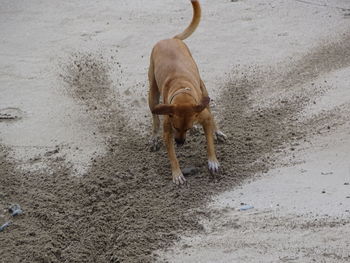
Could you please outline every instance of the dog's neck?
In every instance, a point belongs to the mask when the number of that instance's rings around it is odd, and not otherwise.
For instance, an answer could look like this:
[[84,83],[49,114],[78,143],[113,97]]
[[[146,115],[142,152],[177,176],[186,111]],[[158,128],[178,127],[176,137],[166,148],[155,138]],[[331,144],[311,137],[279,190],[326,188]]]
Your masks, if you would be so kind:
[[171,104],[176,96],[181,95],[187,94],[187,95],[191,96],[196,103],[197,103],[197,101],[193,94],[192,95],[192,91],[191,88],[187,87],[183,88],[181,88],[176,91],[170,96],[169,100],[169,104]]
[[198,100],[198,95],[195,90],[195,89],[190,81],[184,80],[179,81],[178,79],[173,79],[175,80],[170,80],[167,84],[168,88],[166,94],[162,94],[167,98],[165,102],[170,104],[172,103],[182,97],[183,101],[187,101],[190,103],[198,103],[199,99]]

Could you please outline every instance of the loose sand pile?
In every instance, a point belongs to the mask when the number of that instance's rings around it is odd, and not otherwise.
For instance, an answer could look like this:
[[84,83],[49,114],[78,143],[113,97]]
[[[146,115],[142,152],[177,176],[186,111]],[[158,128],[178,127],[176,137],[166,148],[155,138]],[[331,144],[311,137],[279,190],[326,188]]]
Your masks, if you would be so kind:
[[[104,137],[108,152],[96,158],[84,177],[72,177],[64,161],[52,159],[49,176],[45,171],[39,172],[21,171],[16,169],[16,162],[7,158],[8,149],[1,147],[0,160],[0,224],[10,218],[4,210],[11,202],[20,204],[25,213],[12,220],[13,224],[0,234],[1,262],[12,262],[24,260],[30,262],[148,262],[154,259],[153,251],[170,245],[183,230],[202,230],[197,217],[206,212],[201,208],[212,195],[237,185],[244,179],[268,170],[276,162],[278,154],[293,152],[292,145],[307,139],[309,135],[336,125],[341,117],[335,112],[316,116],[311,120],[300,118],[301,111],[318,96],[325,87],[310,86],[302,89],[297,88],[319,75],[349,65],[350,42],[348,37],[339,42],[324,46],[307,55],[298,63],[277,69],[245,68],[236,68],[222,89],[214,111],[220,127],[229,136],[226,144],[217,144],[217,155],[223,169],[218,176],[210,177],[206,167],[205,141],[202,132],[193,132],[185,146],[177,151],[181,167],[198,166],[198,173],[188,178],[188,185],[179,188],[171,182],[170,168],[164,147],[152,154],[147,147],[148,138],[129,125],[126,111],[112,85],[119,85],[111,81],[108,61],[99,55],[82,53],[74,54],[63,68],[61,76],[72,96],[80,101],[97,122]],[[265,95],[274,90],[281,90],[281,98],[270,98]],[[292,87],[296,87],[294,92],[289,91]],[[269,99],[269,107],[264,106]]]

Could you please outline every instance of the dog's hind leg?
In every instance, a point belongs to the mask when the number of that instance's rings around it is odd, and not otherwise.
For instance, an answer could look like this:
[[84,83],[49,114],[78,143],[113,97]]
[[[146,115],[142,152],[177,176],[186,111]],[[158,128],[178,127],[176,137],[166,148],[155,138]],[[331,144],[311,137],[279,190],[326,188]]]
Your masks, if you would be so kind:
[[[227,137],[223,132],[219,130],[213,117],[212,115],[212,121],[213,129],[216,140],[220,142],[224,142],[227,138]],[[208,92],[204,83],[201,78],[200,81],[200,86],[203,96],[205,96],[209,97]],[[210,108],[209,104],[207,108],[210,113]]]
[[[149,107],[151,111],[153,110],[155,106],[159,104],[160,94],[154,75],[153,67],[153,63],[151,62],[148,75],[149,79],[149,90],[148,97]],[[151,151],[155,151],[159,150],[161,144],[159,136],[160,124],[160,120],[158,115],[154,114],[152,114],[152,136],[150,142],[150,149]]]

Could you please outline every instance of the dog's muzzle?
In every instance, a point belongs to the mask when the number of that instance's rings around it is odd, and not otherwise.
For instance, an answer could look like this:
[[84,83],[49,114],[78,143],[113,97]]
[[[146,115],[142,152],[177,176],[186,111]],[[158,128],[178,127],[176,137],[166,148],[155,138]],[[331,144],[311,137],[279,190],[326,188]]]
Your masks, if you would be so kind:
[[175,141],[178,146],[182,146],[185,142],[185,139],[181,139],[175,138]]

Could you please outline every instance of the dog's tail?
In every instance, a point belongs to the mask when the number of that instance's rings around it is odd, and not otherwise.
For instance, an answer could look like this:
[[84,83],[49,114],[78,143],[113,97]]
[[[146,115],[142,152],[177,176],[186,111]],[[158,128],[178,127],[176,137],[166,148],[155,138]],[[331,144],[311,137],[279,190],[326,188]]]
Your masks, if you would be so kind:
[[189,26],[181,33],[175,36],[174,37],[174,38],[182,40],[184,40],[187,38],[195,31],[199,24],[201,16],[201,8],[198,0],[191,0],[191,2],[193,9],[193,17],[191,22]]

